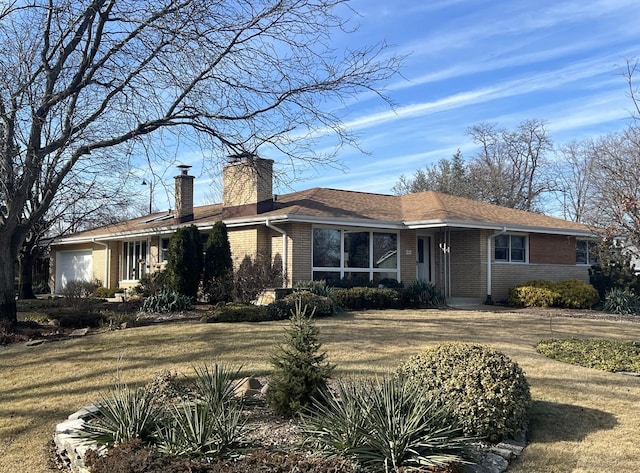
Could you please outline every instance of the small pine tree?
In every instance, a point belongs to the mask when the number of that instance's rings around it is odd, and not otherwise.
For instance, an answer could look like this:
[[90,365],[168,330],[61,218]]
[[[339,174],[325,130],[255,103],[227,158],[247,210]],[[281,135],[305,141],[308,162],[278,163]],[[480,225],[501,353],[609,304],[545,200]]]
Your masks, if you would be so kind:
[[203,283],[204,291],[208,301],[212,303],[231,300],[231,296],[233,288],[233,263],[227,229],[225,224],[221,221],[215,223],[210,232],[205,247],[205,251],[203,273]]
[[202,249],[202,241],[197,226],[191,225],[192,226],[179,228],[170,239],[168,247],[166,271],[167,269],[169,286],[174,290],[180,294],[196,299],[199,285],[203,262]]
[[327,381],[335,367],[326,361],[326,353],[318,353],[322,345],[318,340],[319,330],[312,321],[313,311],[309,317],[306,313],[307,307],[302,308],[298,300],[285,336],[284,342],[278,345],[276,354],[272,357],[271,362],[274,367],[274,371],[269,381],[269,388],[267,392],[267,402],[278,413],[287,416],[292,416],[298,413],[305,407],[310,405],[313,399],[326,389]]

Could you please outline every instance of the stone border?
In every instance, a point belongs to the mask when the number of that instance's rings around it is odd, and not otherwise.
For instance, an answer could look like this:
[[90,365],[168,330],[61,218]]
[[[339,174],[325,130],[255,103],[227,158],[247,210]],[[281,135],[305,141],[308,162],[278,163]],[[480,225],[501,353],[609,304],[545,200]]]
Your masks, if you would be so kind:
[[[88,450],[95,450],[101,455],[108,450],[103,446],[98,446],[95,442],[83,440],[74,436],[74,432],[83,426],[87,418],[92,417],[98,410],[95,404],[82,408],[57,425],[54,435],[55,452],[59,460],[59,464],[68,471],[74,473],[90,473],[84,462],[84,458]],[[478,443],[473,446],[473,456],[476,462],[475,464],[468,464],[464,466],[464,473],[502,473],[506,471],[510,462],[520,456],[527,444],[527,436],[526,431],[522,431],[512,439],[493,445]],[[244,378],[236,389],[236,395],[243,396],[249,396],[259,393],[260,382],[252,378]]]
[[61,466],[72,473],[90,473],[84,462],[84,458],[88,450],[95,450],[99,453],[106,452],[106,448],[102,446],[98,446],[95,442],[84,440],[74,436],[74,433],[84,425],[86,419],[94,415],[99,409],[94,405],[89,405],[68,416],[68,419],[56,425],[53,441],[55,446],[55,452],[58,457]]

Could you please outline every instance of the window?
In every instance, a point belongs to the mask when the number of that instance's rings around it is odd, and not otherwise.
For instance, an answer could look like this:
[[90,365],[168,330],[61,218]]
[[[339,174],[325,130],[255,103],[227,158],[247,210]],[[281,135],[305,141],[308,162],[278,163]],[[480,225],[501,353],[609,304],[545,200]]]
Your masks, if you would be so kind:
[[138,241],[131,241],[123,242],[122,263],[122,269],[121,280],[138,280],[146,273],[147,261],[147,240],[140,240]]
[[381,280],[387,278],[399,279],[398,269],[398,233],[329,228],[318,228],[313,229],[313,248],[312,252],[313,280],[319,280],[323,279],[332,282],[347,279],[355,283]]
[[162,238],[160,243],[159,261],[160,263],[168,261],[167,260],[167,255],[169,243],[170,238]]
[[494,255],[495,261],[514,262],[526,262],[526,249],[527,241],[526,236],[514,235],[499,235],[494,238]]
[[576,264],[580,264],[589,265],[593,264],[597,262],[596,253],[596,242],[587,240],[576,240]]

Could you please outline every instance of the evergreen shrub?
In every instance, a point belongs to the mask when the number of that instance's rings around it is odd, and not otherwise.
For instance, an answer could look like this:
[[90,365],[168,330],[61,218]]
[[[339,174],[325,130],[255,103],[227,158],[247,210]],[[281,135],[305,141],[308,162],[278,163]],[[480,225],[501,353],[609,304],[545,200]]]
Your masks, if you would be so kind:
[[219,322],[260,322],[273,320],[272,315],[269,311],[267,306],[257,306],[252,304],[231,302],[227,303],[221,302],[215,306],[214,310],[201,318],[202,322],[212,323]]
[[269,311],[271,320],[283,320],[291,317],[295,312],[296,306],[299,302],[310,311],[314,311],[314,317],[325,317],[334,315],[336,311],[335,304],[331,298],[324,296],[318,295],[312,292],[305,290],[299,290],[280,299],[267,306],[267,310]]
[[462,427],[465,435],[482,438],[494,442],[515,434],[526,426],[531,399],[529,385],[521,368],[505,355],[491,348],[482,345],[458,343],[444,343],[410,358],[398,368],[397,373],[400,377],[413,380],[427,392],[435,405],[449,410],[452,416],[451,422]]
[[334,368],[331,364],[326,361],[326,353],[320,353],[319,330],[312,321],[313,313],[307,315],[308,310],[298,302],[294,313],[291,317],[283,342],[278,345],[277,350],[271,360],[274,370],[269,380],[269,388],[267,392],[267,402],[277,413],[287,416],[293,416],[311,404],[313,399],[318,397],[327,387],[327,382]]
[[360,287],[354,287],[350,288],[334,288],[331,295],[341,309],[348,310],[385,309],[398,308],[402,308],[402,301],[399,290],[382,288]]
[[510,289],[509,294],[509,305],[528,307],[558,307],[578,309],[587,309],[592,307],[599,302],[598,291],[590,284],[577,279],[569,279],[561,281],[535,280],[527,282]]

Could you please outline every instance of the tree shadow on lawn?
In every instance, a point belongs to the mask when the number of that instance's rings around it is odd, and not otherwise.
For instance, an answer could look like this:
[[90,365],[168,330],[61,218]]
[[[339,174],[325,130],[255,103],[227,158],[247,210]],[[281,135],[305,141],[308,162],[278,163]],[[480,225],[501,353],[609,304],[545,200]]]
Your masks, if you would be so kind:
[[607,412],[579,406],[546,401],[534,400],[531,407],[531,418],[529,428],[530,442],[549,443],[564,441],[582,441],[591,433],[603,430],[612,430],[618,423],[615,416]]

